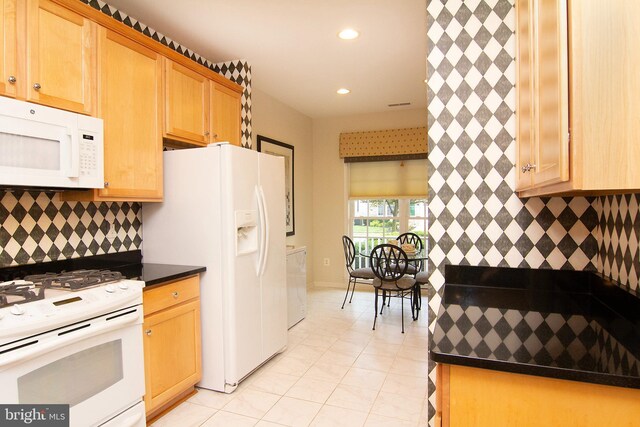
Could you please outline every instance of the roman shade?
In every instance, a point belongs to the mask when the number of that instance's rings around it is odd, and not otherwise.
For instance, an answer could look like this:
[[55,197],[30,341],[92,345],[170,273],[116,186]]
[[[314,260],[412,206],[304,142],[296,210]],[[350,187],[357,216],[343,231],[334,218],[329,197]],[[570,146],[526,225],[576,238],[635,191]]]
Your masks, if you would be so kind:
[[388,161],[418,159],[426,159],[428,151],[427,132],[427,127],[382,130],[361,132],[345,132],[340,134],[339,149],[340,158],[349,163],[354,162]]
[[428,192],[427,159],[416,160],[361,162],[349,163],[349,199],[357,199],[395,198],[400,197],[423,198],[427,196]]

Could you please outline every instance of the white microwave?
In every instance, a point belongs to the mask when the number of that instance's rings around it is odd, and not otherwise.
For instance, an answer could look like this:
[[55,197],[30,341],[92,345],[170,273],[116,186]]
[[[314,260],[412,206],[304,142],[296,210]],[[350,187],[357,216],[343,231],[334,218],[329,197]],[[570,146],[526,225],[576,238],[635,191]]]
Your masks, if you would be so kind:
[[75,189],[104,188],[103,120],[95,118],[0,96],[0,187],[6,188]]

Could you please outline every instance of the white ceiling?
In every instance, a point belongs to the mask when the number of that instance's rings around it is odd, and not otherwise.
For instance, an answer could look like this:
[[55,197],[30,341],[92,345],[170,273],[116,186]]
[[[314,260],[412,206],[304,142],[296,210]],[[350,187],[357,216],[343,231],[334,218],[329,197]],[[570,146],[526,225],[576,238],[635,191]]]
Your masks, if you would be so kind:
[[[213,62],[244,59],[252,65],[252,86],[276,98],[312,118],[387,111],[392,109],[387,104],[410,102],[409,108],[426,108],[426,0],[122,0],[110,0],[108,3]],[[348,41],[340,40],[336,34],[345,27],[353,27],[361,33],[359,39]],[[339,87],[349,88],[352,92],[345,96],[335,94]]]

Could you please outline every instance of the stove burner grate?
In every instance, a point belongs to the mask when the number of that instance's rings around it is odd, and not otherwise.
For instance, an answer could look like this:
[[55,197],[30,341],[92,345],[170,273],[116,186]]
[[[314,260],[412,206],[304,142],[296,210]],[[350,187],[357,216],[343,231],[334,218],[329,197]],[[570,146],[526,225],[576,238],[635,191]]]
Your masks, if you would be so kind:
[[123,279],[122,273],[107,270],[77,270],[55,274],[57,273],[49,273],[36,275],[26,276],[25,280],[33,281],[36,286],[45,288],[69,290],[73,291],[110,283],[119,281]]
[[[44,287],[37,290],[32,282],[21,280],[5,282],[0,284],[0,307],[3,307],[14,304],[19,304],[39,300],[44,298]],[[15,300],[9,301],[9,297],[18,297]]]

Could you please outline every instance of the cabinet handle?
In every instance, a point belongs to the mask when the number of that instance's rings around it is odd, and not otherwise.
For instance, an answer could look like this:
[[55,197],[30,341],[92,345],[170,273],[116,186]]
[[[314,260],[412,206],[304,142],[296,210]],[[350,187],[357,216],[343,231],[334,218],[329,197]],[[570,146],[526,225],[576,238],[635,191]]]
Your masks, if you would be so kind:
[[177,299],[179,295],[180,294],[176,291],[177,292],[172,292],[172,295],[174,299]]
[[152,335],[152,331],[151,329],[147,329],[145,332],[147,336],[151,336]]
[[204,134],[205,136],[209,136],[210,134],[210,132],[209,131],[205,131]]
[[107,188],[109,187],[109,182],[107,181],[104,182],[104,187]]
[[35,83],[33,86],[34,90],[39,91],[41,89],[41,85],[39,83]]
[[527,163],[527,164],[521,167],[522,172],[525,173],[530,171],[536,167],[536,165],[534,164]]
[[15,76],[9,76],[8,78],[8,82],[11,84],[15,84],[17,80],[16,80]]

